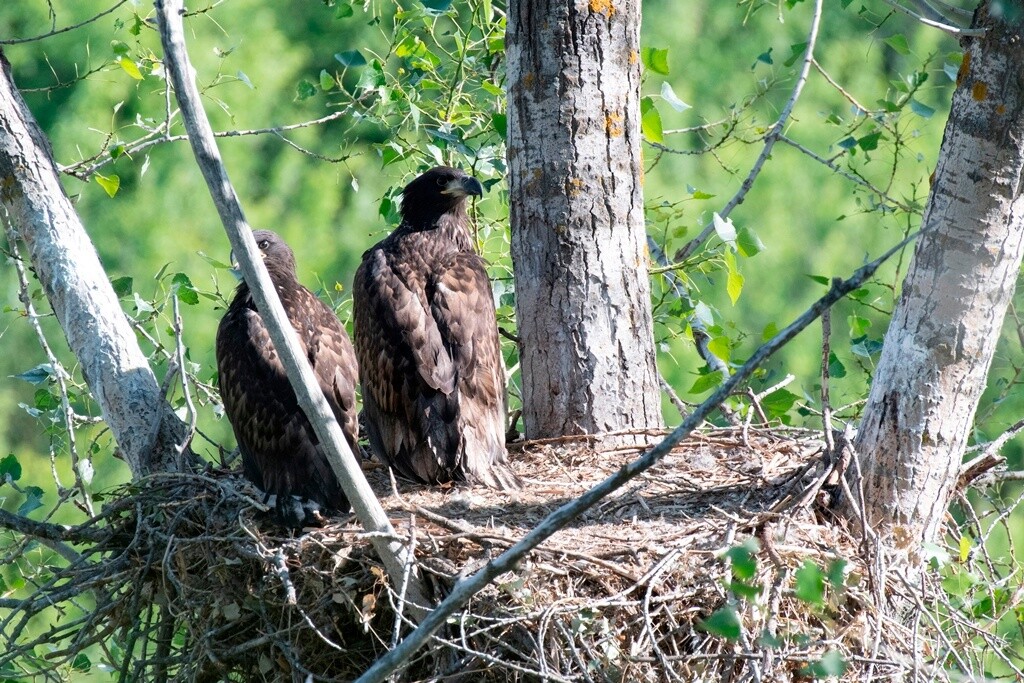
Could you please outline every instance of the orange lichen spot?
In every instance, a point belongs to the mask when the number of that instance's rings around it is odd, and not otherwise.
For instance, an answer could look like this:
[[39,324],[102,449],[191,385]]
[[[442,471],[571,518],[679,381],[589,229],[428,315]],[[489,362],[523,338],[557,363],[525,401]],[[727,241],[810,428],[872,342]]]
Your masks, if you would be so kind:
[[590,0],[589,6],[592,13],[598,14],[602,14],[607,17],[610,18],[616,11],[611,0]]
[[970,60],[970,53],[965,52],[963,56],[961,65],[958,71],[956,79],[956,85],[960,86],[963,80],[966,76],[969,70]]
[[1006,109],[1005,105],[1001,104],[1000,104],[996,106],[995,110],[997,115],[1001,115],[1005,114],[1006,110]]
[[566,193],[568,197],[575,198],[583,194],[587,184],[581,178],[571,178],[567,181],[566,188]]
[[628,61],[629,65],[634,65],[638,63],[639,59],[639,52],[636,50],[630,50],[628,57]]
[[972,86],[972,96],[975,101],[984,101],[987,97],[987,90],[988,88],[986,83],[979,81]]
[[606,133],[611,138],[623,136],[623,115],[618,112],[609,112],[606,117],[605,122]]
[[523,87],[528,90],[532,89],[534,85],[535,81],[535,77],[532,72],[528,72],[522,76],[522,81]]

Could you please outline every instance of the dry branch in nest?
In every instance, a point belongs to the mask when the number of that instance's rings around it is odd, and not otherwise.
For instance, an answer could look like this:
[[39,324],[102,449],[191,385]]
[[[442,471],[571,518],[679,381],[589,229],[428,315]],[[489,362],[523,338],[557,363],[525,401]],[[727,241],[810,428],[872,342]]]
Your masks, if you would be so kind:
[[[820,441],[807,431],[746,429],[701,431],[674,450],[666,459],[547,541],[518,568],[478,595],[400,672],[400,680],[593,681],[785,680],[845,671],[844,678],[939,677],[963,646],[954,617],[935,606],[936,593],[927,580],[911,589],[885,568],[880,556],[865,557],[863,542],[832,522],[827,510],[829,470]],[[410,629],[399,587],[391,585],[365,534],[347,520],[291,538],[267,522],[257,492],[235,474],[212,471],[202,475],[158,475],[116,493],[95,521],[62,533],[82,553],[0,621],[7,643],[0,665],[58,672],[89,646],[103,648],[126,680],[353,680]],[[465,486],[443,489],[406,485],[396,493],[385,469],[367,464],[369,477],[403,542],[415,549],[416,569],[439,600],[456,582],[511,545],[550,512],[636,456],[637,449],[603,451],[592,442],[564,440],[514,448],[515,469],[530,485],[512,494]],[[910,605],[917,615],[916,628],[890,615],[891,604]],[[49,630],[27,627],[37,614],[49,615]],[[38,658],[39,645],[60,641],[60,649]],[[998,653],[1011,666],[1020,666],[1020,655]],[[1001,645],[994,633],[987,643],[994,651]],[[962,638],[978,638],[964,626]]]

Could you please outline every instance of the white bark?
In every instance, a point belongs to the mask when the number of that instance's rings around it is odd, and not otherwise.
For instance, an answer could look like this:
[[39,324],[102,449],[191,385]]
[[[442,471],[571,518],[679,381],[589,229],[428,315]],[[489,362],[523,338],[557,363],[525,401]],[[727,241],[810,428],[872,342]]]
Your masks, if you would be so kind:
[[[156,6],[160,24],[165,66],[174,88],[191,145],[246,281],[267,326],[267,330],[284,366],[302,409],[312,424],[326,456],[361,524],[371,534],[370,539],[396,587],[401,586],[409,564],[413,561],[409,550],[396,540],[397,534],[363,474],[359,464],[321,390],[268,274],[223,163],[195,81],[195,73],[188,58],[182,22],[183,0],[157,0]],[[410,614],[419,621],[427,602],[417,575],[409,576],[407,596],[411,603]]]
[[976,15],[976,24],[988,30],[983,37],[965,39],[966,50],[915,255],[888,331],[856,444],[861,472],[865,514],[868,524],[913,558],[921,542],[935,540],[944,518],[1002,324],[1019,273],[1024,245],[1021,187],[1024,154],[1024,32],[990,16],[985,2]]
[[135,478],[152,471],[174,471],[180,467],[177,457],[186,436],[185,426],[172,412],[124,314],[91,241],[60,184],[48,142],[13,83],[10,65],[0,50],[3,74],[0,78],[0,203],[20,238],[25,242],[36,274],[104,418]]
[[660,398],[655,361],[644,221],[639,120],[640,59],[639,54],[640,1],[520,0],[509,3],[507,42],[509,81],[509,153],[512,244],[524,398],[523,415],[528,438],[662,426]]

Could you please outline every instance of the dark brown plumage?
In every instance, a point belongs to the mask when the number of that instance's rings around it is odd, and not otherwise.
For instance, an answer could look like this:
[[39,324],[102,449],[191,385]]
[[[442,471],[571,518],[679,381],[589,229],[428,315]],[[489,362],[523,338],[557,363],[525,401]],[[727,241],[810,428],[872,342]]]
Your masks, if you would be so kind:
[[497,488],[517,488],[520,482],[506,465],[505,432],[506,402],[505,378],[490,284],[483,260],[474,252],[465,206],[466,196],[482,194],[480,182],[456,169],[440,166],[420,175],[404,188],[399,228],[364,254],[353,283],[355,343],[360,363],[364,411],[369,440],[377,456],[403,476],[424,483],[467,481]]
[[[324,455],[315,432],[302,411],[246,282],[241,283],[219,327],[216,347],[220,389],[226,413],[234,431],[242,457],[244,473],[260,490],[277,496],[276,508],[279,521],[291,527],[302,526],[307,516],[293,496],[317,503],[327,514],[348,512],[349,503]],[[297,281],[295,260],[291,249],[273,232],[260,230],[253,233],[272,281],[322,389],[354,453],[359,454],[357,443],[358,428],[354,389],[358,371],[353,346],[334,312]]]

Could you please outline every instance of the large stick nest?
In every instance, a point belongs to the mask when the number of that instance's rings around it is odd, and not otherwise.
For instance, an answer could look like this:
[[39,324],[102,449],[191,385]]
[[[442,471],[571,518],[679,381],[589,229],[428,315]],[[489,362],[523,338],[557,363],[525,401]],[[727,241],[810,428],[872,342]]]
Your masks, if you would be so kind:
[[[927,641],[888,616],[887,602],[906,587],[880,588],[877,566],[864,566],[864,545],[826,512],[828,468],[821,443],[806,431],[711,430],[692,436],[656,466],[547,541],[517,568],[480,594],[400,673],[401,680],[566,681],[782,680],[841,672],[849,680],[933,672]],[[140,680],[352,680],[412,627],[400,600],[357,522],[348,518],[294,537],[269,522],[256,490],[234,473],[211,471],[201,475],[160,475],[129,488],[105,507],[106,532],[93,550],[87,585],[93,585],[98,605],[78,626],[85,632],[121,643],[124,678]],[[515,494],[468,487],[434,488],[400,484],[397,493],[386,470],[367,463],[367,474],[403,542],[415,548],[416,570],[439,601],[457,581],[515,542],[555,508],[592,487],[642,449],[604,450],[587,441],[557,441],[516,446],[511,459],[528,486]]]

